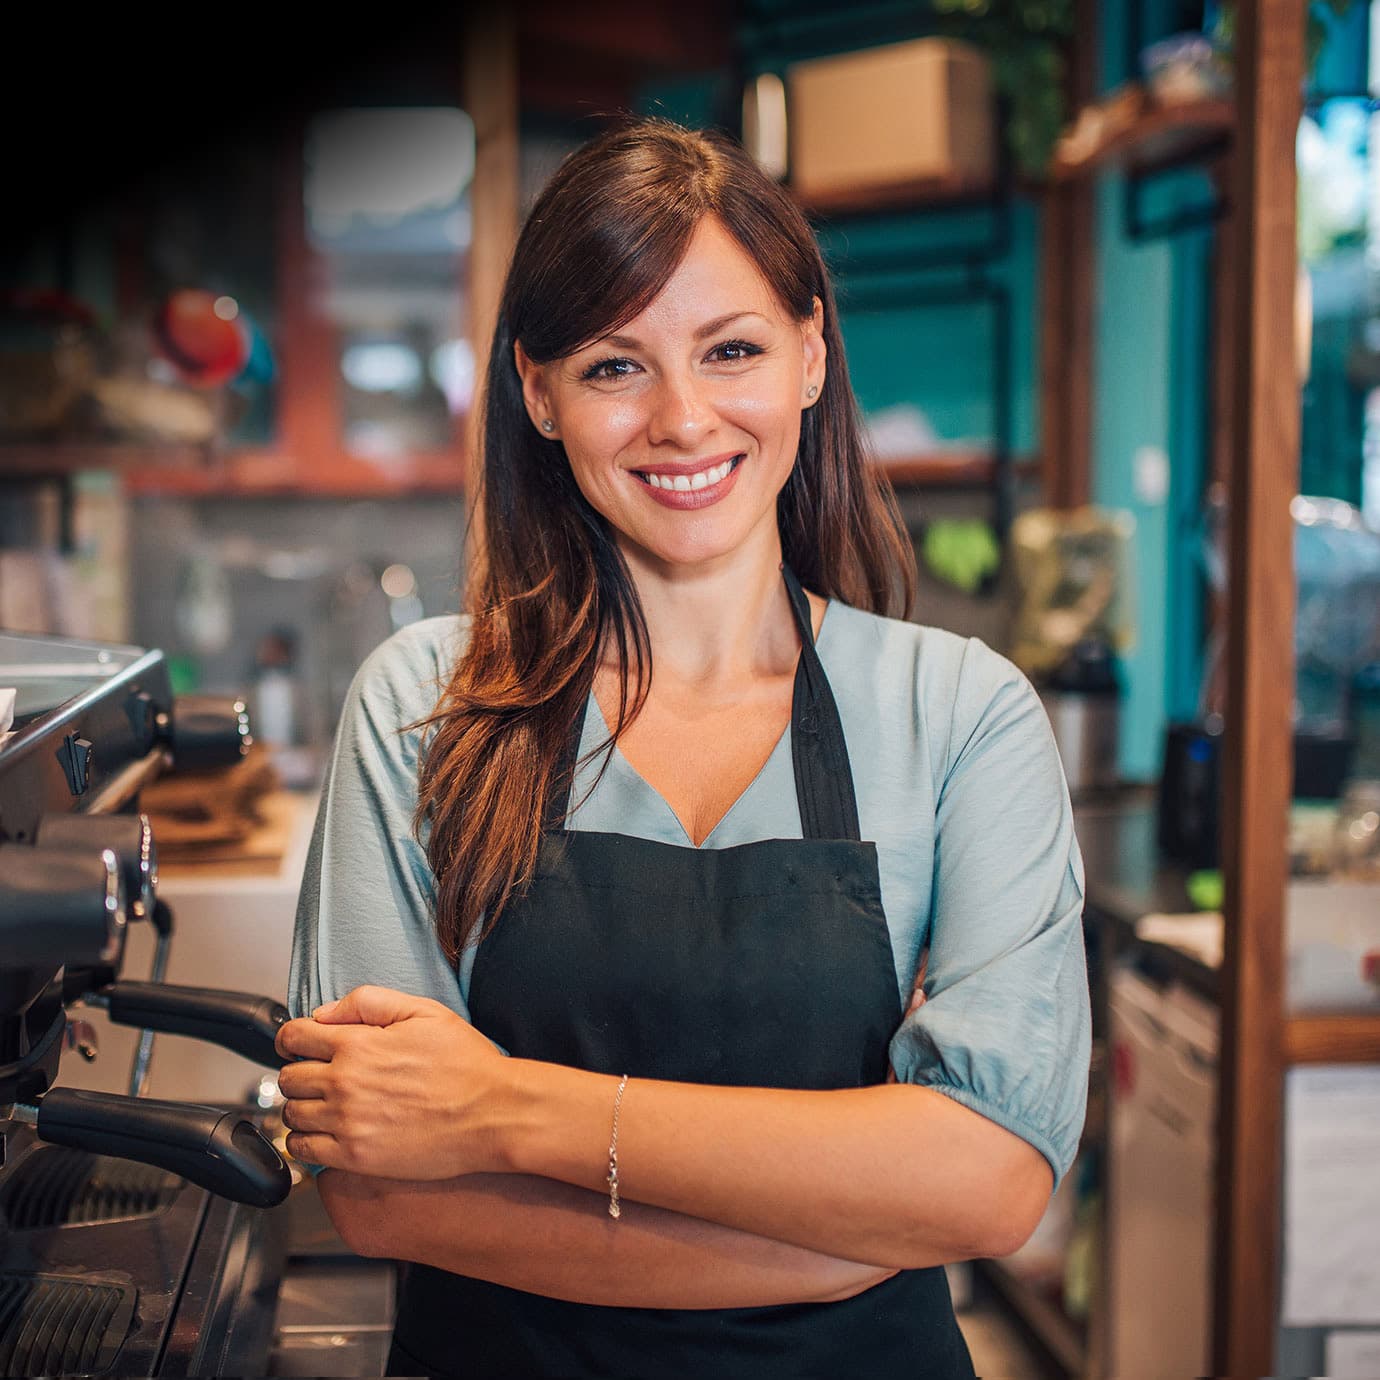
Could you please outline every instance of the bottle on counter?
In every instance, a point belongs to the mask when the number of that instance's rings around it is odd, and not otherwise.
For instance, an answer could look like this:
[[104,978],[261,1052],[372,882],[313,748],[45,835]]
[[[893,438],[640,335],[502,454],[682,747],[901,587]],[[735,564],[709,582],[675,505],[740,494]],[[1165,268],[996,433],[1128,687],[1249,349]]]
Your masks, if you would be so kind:
[[298,738],[298,686],[295,672],[296,636],[291,630],[280,627],[261,639],[256,650],[253,726],[255,738],[270,748],[280,749],[294,746]]

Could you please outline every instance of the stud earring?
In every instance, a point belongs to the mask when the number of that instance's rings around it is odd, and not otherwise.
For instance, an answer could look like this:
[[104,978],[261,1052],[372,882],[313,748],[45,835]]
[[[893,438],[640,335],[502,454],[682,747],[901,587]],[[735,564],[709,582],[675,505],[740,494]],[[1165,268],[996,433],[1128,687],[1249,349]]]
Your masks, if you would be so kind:
[[548,434],[554,431],[555,427],[555,423],[552,419],[548,418],[541,421],[541,429]]
[[817,395],[818,391],[817,386],[812,384],[807,390],[807,397],[812,399]]

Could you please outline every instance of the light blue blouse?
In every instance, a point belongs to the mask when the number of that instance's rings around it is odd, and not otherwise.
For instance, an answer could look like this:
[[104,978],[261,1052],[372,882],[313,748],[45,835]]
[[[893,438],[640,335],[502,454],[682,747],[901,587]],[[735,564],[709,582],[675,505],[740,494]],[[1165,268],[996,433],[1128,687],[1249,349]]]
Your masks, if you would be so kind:
[[[1082,927],[1084,876],[1065,780],[1044,708],[1020,670],[980,641],[829,602],[816,645],[836,699],[853,770],[862,838],[875,841],[901,1005],[908,1005],[922,951],[929,945],[924,1004],[900,1024],[889,1051],[898,1079],[936,1089],[1020,1136],[1045,1155],[1059,1181],[1073,1161],[1084,1121],[1090,1048],[1089,998]],[[399,731],[430,712],[468,635],[466,618],[425,619],[395,634],[366,658],[348,693],[326,778],[299,901],[288,994],[294,1016],[367,982],[434,998],[465,1016],[474,949],[466,950],[458,974],[447,962],[433,934],[434,877],[412,827],[420,730]],[[601,782],[585,797],[604,755],[581,768],[569,827],[626,834],[681,847],[694,846],[666,801],[616,752]],[[760,771],[701,846],[709,849],[801,835],[788,727]],[[607,736],[603,718],[591,694],[583,727],[582,756]]]

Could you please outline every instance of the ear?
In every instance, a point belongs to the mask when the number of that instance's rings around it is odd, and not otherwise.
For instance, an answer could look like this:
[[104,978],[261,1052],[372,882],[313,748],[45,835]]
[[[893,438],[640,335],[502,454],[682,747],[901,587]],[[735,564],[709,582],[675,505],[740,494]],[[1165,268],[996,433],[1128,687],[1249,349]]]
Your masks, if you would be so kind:
[[[802,408],[813,406],[822,396],[826,372],[827,348],[823,335],[823,307],[819,297],[814,297],[812,315],[801,323],[803,355]],[[816,390],[812,396],[809,391],[812,387]]]
[[521,381],[524,401],[529,417],[544,439],[557,439],[560,427],[554,426],[549,430],[543,428],[543,422],[554,422],[544,367],[529,359],[519,342],[514,342],[514,362]]

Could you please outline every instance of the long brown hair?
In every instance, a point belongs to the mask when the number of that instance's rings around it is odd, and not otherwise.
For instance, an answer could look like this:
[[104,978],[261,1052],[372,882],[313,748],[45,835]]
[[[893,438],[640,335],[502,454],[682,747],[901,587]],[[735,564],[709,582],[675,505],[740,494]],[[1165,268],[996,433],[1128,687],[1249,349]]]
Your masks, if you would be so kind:
[[652,671],[648,634],[637,592],[610,525],[579,492],[560,441],[543,439],[528,420],[514,358],[514,341],[538,364],[564,358],[636,317],[653,301],[676,269],[701,218],[714,214],[743,247],[794,319],[806,320],[820,298],[828,363],[821,399],[802,414],[798,460],[777,501],[783,556],[806,587],[868,611],[910,613],[915,591],[914,555],[889,485],[867,461],[856,400],[849,383],[832,288],[814,237],[798,207],[733,140],[654,118],[623,121],[567,156],[525,219],[506,280],[488,366],[483,406],[482,542],[469,584],[470,639],[428,724],[432,731],[422,753],[415,825],[437,879],[436,918],[439,941],[453,963],[487,915],[485,932],[533,876],[547,804],[571,788],[566,746],[584,712],[602,648],[617,648],[621,685],[618,719],[600,750],[608,753],[645,699]]

